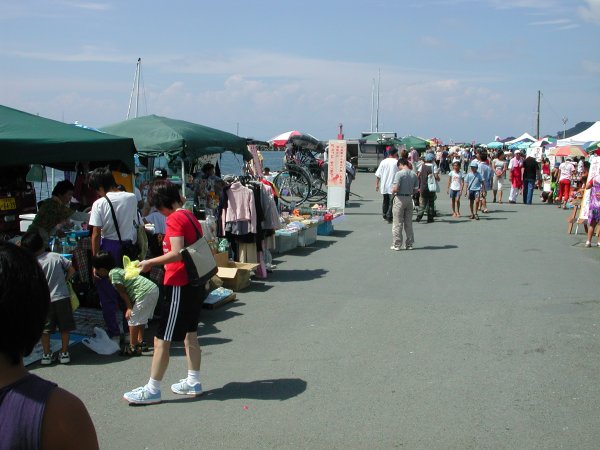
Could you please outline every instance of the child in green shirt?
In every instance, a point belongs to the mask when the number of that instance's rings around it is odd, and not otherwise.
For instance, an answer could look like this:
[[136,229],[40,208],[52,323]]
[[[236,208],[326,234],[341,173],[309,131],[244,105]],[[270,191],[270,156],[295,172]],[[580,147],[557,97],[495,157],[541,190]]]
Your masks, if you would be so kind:
[[126,306],[125,316],[128,321],[130,336],[130,344],[123,349],[123,354],[129,356],[141,356],[144,329],[156,306],[159,295],[159,290],[156,284],[141,275],[126,279],[124,269],[116,267],[112,254],[101,250],[91,259],[95,275],[101,278],[110,278],[111,282],[123,300]]

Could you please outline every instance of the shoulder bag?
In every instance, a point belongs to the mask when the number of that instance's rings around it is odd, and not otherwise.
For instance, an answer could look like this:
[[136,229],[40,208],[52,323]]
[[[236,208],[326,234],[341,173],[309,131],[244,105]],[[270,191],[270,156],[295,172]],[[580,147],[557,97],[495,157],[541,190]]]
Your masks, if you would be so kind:
[[195,230],[197,239],[194,243],[185,246],[180,252],[187,272],[190,286],[201,286],[208,282],[212,276],[216,275],[218,271],[217,265],[207,240],[200,234],[196,225],[186,212],[183,213],[191,223]]
[[439,193],[440,191],[439,184],[438,184],[436,179],[435,178],[434,169],[432,165],[431,167],[431,171],[432,172],[427,175],[427,183],[428,189],[430,192],[434,192]]

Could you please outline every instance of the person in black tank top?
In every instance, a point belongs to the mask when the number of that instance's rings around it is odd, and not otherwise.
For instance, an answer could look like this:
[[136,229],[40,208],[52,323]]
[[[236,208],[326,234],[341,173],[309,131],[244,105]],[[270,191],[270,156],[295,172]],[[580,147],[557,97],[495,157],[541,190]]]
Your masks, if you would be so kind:
[[[99,449],[93,422],[81,400],[53,383],[28,373],[24,366],[23,357],[29,355],[41,336],[50,303],[50,294],[44,273],[34,257],[25,250],[10,243],[0,240],[0,449],[10,448],[29,449]],[[65,433],[58,430],[70,430]]]

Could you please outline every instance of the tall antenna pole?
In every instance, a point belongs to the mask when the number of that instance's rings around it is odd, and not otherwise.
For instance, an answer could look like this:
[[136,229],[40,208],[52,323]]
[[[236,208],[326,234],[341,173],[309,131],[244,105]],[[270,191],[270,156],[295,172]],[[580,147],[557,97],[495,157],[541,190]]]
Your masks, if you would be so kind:
[[540,108],[541,92],[542,91],[538,90],[537,110],[537,120],[536,135],[536,139],[538,139],[539,141],[540,135]]
[[379,110],[380,90],[380,82],[381,70],[379,69],[378,77],[377,90],[377,99],[376,118],[376,130],[374,131],[378,132],[379,126]]
[[374,114],[375,94],[375,80],[373,77],[372,82],[371,105],[370,129],[371,132],[373,132],[374,120]]

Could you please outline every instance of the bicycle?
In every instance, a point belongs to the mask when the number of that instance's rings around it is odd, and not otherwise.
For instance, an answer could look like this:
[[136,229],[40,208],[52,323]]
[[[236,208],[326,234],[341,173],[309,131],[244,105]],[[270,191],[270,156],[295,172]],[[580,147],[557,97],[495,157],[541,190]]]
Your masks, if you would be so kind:
[[279,191],[279,197],[282,202],[289,206],[299,206],[306,202],[315,203],[322,201],[327,197],[326,183],[322,167],[324,161],[318,160],[311,150],[301,147],[293,146],[286,151],[285,160],[285,168],[274,178],[273,183]]

